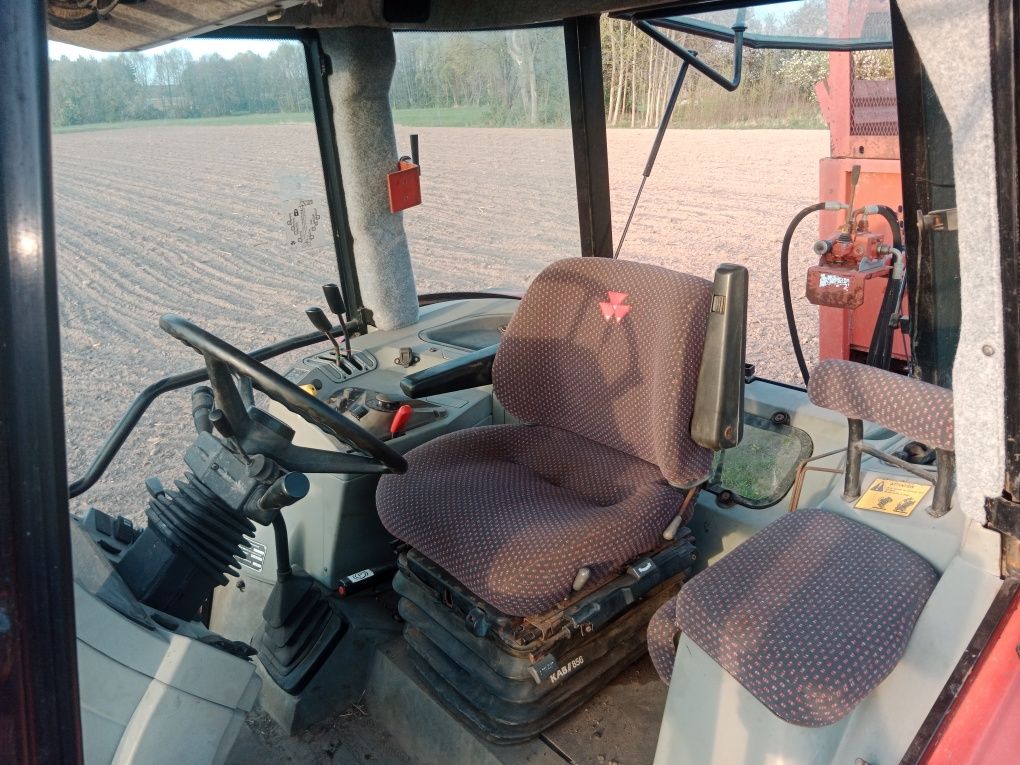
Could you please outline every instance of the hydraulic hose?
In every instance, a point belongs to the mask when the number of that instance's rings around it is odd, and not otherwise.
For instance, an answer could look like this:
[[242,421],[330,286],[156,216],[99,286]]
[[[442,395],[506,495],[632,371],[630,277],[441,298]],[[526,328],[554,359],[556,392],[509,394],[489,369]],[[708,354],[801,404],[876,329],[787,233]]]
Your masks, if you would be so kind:
[[[867,361],[868,365],[888,370],[891,364],[892,352],[892,339],[895,328],[893,318],[899,310],[899,304],[902,298],[902,274],[898,279],[895,274],[899,264],[895,264],[893,273],[889,276],[869,346]],[[897,254],[896,258],[902,258],[902,254]]]
[[[892,354],[892,339],[895,328],[892,318],[898,311],[903,292],[902,283],[904,276],[902,272],[902,263],[894,261],[893,271],[888,280],[869,346],[867,365],[889,370]],[[886,220],[892,232],[893,248],[897,251],[896,258],[903,259],[902,235],[896,213],[886,205],[874,205],[863,209],[869,211],[874,210]]]
[[785,312],[792,345],[805,385],[809,382],[809,372],[802,348],[796,323],[789,280],[789,256],[792,240],[795,232],[800,223],[809,215],[827,209],[827,203],[821,202],[807,207],[797,213],[791,221],[785,233],[782,245],[780,261],[781,282]]
[[891,229],[893,242],[893,247],[902,252],[903,248],[902,235],[899,225],[899,221],[896,214],[890,207],[883,205],[873,205],[866,209],[875,209],[886,221]]

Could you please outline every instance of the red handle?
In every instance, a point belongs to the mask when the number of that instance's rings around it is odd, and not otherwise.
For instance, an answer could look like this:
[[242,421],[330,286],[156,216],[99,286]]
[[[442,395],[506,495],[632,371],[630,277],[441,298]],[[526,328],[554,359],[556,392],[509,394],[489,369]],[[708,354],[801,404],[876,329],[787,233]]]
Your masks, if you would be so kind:
[[413,413],[413,409],[409,404],[404,404],[398,408],[390,425],[390,431],[391,437],[397,437],[405,428]]

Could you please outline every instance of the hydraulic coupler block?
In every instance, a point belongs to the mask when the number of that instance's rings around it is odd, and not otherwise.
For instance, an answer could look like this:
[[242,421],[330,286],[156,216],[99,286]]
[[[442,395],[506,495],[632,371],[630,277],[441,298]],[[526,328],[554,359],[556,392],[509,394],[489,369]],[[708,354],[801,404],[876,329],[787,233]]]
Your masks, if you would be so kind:
[[883,241],[880,235],[867,232],[858,232],[852,239],[845,234],[817,242],[814,249],[820,256],[819,264],[808,269],[805,296],[812,304],[836,308],[855,309],[863,304],[865,297],[865,285],[868,279],[887,276],[890,270],[885,258],[878,250]]

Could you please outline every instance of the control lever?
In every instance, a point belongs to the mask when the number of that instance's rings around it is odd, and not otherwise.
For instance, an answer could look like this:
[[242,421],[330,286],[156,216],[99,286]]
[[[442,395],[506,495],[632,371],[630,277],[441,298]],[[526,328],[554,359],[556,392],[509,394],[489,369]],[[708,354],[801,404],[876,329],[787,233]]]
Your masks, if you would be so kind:
[[212,425],[210,421],[210,415],[214,407],[214,395],[212,389],[207,386],[200,386],[193,389],[191,398],[193,419],[197,433],[205,432],[210,433],[212,430]]
[[396,411],[390,425],[390,432],[391,438],[396,438],[403,432],[414,411],[412,406],[408,404],[403,404]]
[[847,215],[845,225],[847,233],[853,236],[854,232],[852,230],[853,218],[855,196],[861,173],[861,166],[858,164],[854,164],[851,169],[850,188],[849,198],[847,208]]
[[336,365],[341,368],[341,352],[340,347],[332,332],[332,326],[325,314],[319,307],[310,307],[305,309],[305,312],[311,322],[317,329],[325,334],[334,348]]
[[344,321],[344,316],[346,313],[346,305],[339,287],[335,283],[323,284],[322,289],[329,308],[340,319],[341,325]]
[[302,499],[309,493],[310,483],[306,475],[301,472],[294,471],[286,473],[274,482],[258,502],[259,509],[267,513],[273,513]]
[[213,409],[209,415],[208,420],[218,433],[226,440],[236,448],[245,461],[250,462],[251,459],[236,438],[233,429],[223,411],[219,409]]
[[322,289],[329,309],[336,315],[343,335],[347,359],[353,365],[360,368],[353,356],[349,338],[349,332],[345,318],[346,310],[346,306],[340,288],[334,283],[322,285]]

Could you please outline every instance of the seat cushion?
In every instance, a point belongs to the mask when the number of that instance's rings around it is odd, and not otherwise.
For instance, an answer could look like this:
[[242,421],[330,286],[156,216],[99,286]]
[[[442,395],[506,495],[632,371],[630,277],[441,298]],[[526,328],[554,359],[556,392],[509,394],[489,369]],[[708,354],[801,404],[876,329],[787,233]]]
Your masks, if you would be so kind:
[[439,565],[482,600],[515,617],[545,613],[569,595],[578,569],[587,566],[592,570],[591,583],[604,581],[637,556],[654,548],[682,503],[684,492],[669,485],[655,466],[562,429],[533,425],[504,425],[469,429],[442,436],[407,453],[408,472],[381,477],[377,494],[378,516],[389,531]]
[[649,655],[657,673],[664,683],[669,684],[671,679],[676,653],[676,643],[679,632],[676,615],[678,594],[661,605],[650,620],[647,629],[647,642]]
[[896,541],[859,522],[822,510],[800,509],[767,527],[684,585],[676,600],[676,625],[777,716],[793,724],[816,727],[832,724],[846,715],[891,672],[903,654],[917,618],[939,578],[928,562]]

